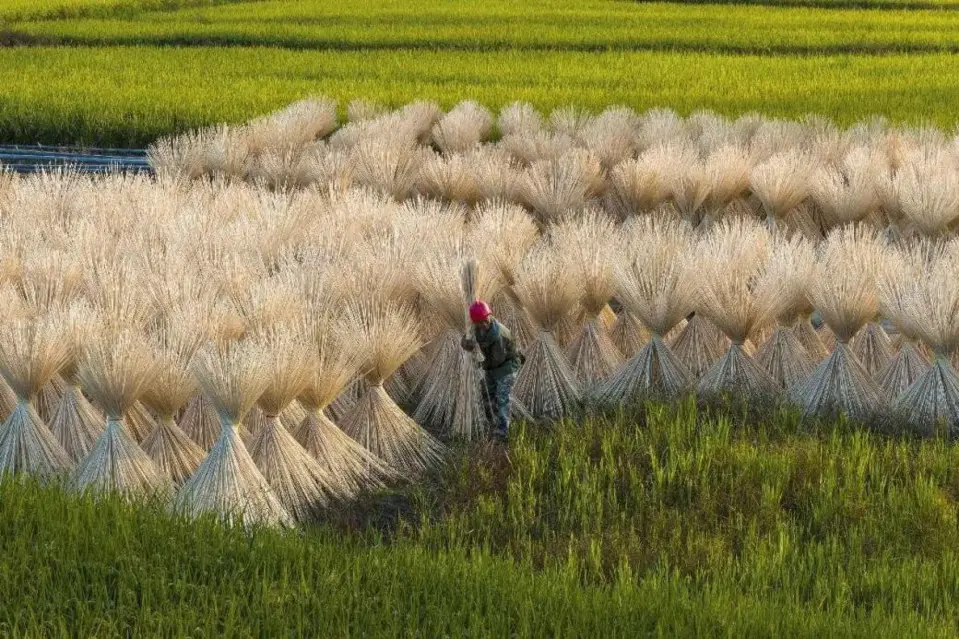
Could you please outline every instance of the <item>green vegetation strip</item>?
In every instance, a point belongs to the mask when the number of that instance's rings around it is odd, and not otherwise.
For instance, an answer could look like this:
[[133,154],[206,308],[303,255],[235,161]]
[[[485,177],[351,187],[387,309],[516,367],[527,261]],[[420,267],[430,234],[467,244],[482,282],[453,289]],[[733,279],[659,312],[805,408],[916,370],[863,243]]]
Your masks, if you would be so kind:
[[959,11],[890,11],[886,12],[659,3],[646,4],[589,0],[572,5],[568,0],[539,0],[531,4],[503,0],[439,3],[417,0],[384,3],[367,0],[336,4],[321,0],[284,0],[165,12],[143,12],[124,17],[28,22],[13,25],[7,38],[19,37],[21,42],[100,45],[106,44],[255,45],[318,49],[543,50],[591,51],[616,50],[669,50],[783,54],[864,52],[869,53],[959,51]]
[[748,414],[712,416],[689,406],[654,407],[639,421],[623,416],[558,424],[547,432],[521,429],[511,444],[510,461],[484,446],[459,451],[443,473],[340,514],[324,528],[297,533],[227,530],[210,521],[188,522],[173,518],[157,505],[132,507],[112,499],[99,503],[66,495],[58,489],[8,480],[0,486],[0,633],[12,635],[198,635],[219,634],[357,636],[679,636],[952,636],[959,621],[959,530],[956,525],[959,490],[959,448],[939,441],[891,440],[860,432],[845,423],[802,430],[790,413],[754,421]]
[[261,0],[3,0],[0,10],[0,27],[6,22],[35,19],[56,20],[92,17],[121,16],[132,16],[142,12],[169,11],[192,6],[210,6],[231,3],[255,3]]
[[953,105],[959,101],[959,67],[951,55],[773,57],[641,52],[579,53],[557,52],[299,51],[265,48],[196,48],[106,47],[102,48],[0,48],[0,142],[76,142],[107,146],[143,146],[161,135],[224,121],[240,122],[310,94],[324,94],[342,102],[359,97],[397,106],[416,99],[434,99],[446,106],[471,97],[495,109],[514,100],[526,100],[543,109],[572,104],[598,111],[613,103],[641,109],[666,106],[684,113],[707,108],[731,116],[754,110],[773,116],[797,117],[810,112],[822,113],[846,125],[879,112],[895,120],[934,123],[950,129],[958,119]]

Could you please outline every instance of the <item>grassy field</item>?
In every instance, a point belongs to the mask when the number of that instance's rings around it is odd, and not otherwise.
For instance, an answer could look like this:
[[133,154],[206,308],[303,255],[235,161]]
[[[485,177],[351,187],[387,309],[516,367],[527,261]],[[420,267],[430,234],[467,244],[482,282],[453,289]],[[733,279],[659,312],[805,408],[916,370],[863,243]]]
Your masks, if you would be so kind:
[[206,522],[195,524],[172,519],[158,506],[134,508],[115,502],[99,504],[64,496],[56,489],[9,482],[0,487],[1,629],[9,634],[204,634],[213,633],[373,635],[523,635],[628,636],[651,632],[665,635],[950,636],[959,624],[959,565],[956,499],[959,494],[959,450],[942,442],[887,440],[840,425],[801,430],[791,415],[757,423],[742,415],[711,416],[690,407],[652,408],[646,418],[614,417],[559,425],[548,433],[525,431],[512,443],[509,462],[491,449],[460,450],[446,470],[419,486],[378,497],[348,513],[339,513],[326,527],[295,535],[261,531],[251,536]]
[[37,47],[0,50],[0,81],[7,89],[0,97],[0,140],[60,142],[70,140],[109,145],[143,145],[163,134],[221,121],[242,121],[310,94],[324,94],[345,102],[357,96],[395,105],[422,98],[437,99],[447,107],[461,99],[474,98],[495,109],[514,100],[527,100],[544,109],[575,103],[597,111],[610,104],[626,104],[638,109],[667,105],[684,113],[707,108],[731,115],[751,111],[780,116],[800,116],[809,112],[824,113],[846,124],[879,112],[896,120],[953,126],[957,117],[953,104],[959,99],[959,68],[953,55],[772,57],[650,52],[615,52],[595,54],[578,52],[370,51],[296,51],[268,48],[73,48]]
[[876,113],[898,121],[931,122],[950,128],[955,125],[959,77],[954,51],[959,47],[959,13],[949,10],[863,10],[625,2],[616,0],[538,0],[534,5],[505,2],[398,0],[382,3],[364,0],[350,4],[283,0],[198,4],[200,0],[74,1],[51,7],[31,0],[3,8],[9,19],[0,39],[13,46],[0,49],[0,142],[70,142],[142,146],[161,135],[222,121],[241,121],[310,94],[330,95],[344,103],[358,97],[395,105],[416,99],[434,99],[446,106],[464,98],[478,99],[493,108],[520,98],[545,110],[570,103],[597,110],[614,103],[641,109],[664,105],[685,113],[706,107],[732,116],[750,111],[793,117],[816,111],[846,124]]
[[57,20],[99,16],[131,16],[150,11],[167,11],[193,6],[211,6],[236,2],[252,3],[259,0],[4,0],[0,10],[0,27],[5,22],[38,19]]
[[385,3],[361,0],[346,5],[315,0],[284,0],[162,12],[145,12],[120,17],[67,20],[41,20],[17,24],[14,31],[47,44],[128,45],[184,45],[211,44],[233,46],[279,45],[288,48],[326,49],[520,50],[587,51],[627,50],[708,51],[718,53],[830,54],[864,52],[882,53],[956,51],[959,46],[959,11],[859,11],[855,10],[613,2],[609,0],[589,0],[573,5],[567,0],[543,0],[520,4],[499,0],[484,3],[468,2],[439,3],[417,0]]

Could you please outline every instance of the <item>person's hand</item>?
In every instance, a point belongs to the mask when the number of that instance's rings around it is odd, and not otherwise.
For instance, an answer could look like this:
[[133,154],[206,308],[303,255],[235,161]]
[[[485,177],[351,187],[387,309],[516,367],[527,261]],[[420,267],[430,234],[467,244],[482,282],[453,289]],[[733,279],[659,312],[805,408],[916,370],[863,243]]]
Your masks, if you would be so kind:
[[468,351],[472,351],[476,348],[476,343],[474,339],[467,335],[464,335],[461,340],[461,346],[464,350]]

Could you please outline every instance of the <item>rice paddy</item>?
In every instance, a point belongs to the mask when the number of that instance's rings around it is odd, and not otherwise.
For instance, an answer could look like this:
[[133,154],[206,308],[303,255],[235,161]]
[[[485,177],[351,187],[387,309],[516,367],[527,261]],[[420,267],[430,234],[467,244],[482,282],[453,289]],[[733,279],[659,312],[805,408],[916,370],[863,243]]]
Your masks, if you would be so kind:
[[[686,115],[705,108],[733,117],[752,111],[791,119],[815,112],[847,125],[875,114],[914,124],[931,122],[948,129],[957,123],[951,105],[959,90],[953,57],[957,48],[954,11],[913,9],[870,11],[829,8],[643,3],[596,0],[585,3],[545,0],[536,5],[469,1],[438,3],[405,0],[390,3],[256,2],[197,7],[169,3],[163,11],[135,4],[78,15],[41,14],[6,21],[0,51],[0,80],[6,88],[0,113],[0,141],[145,147],[157,137],[224,121],[238,123],[318,92],[346,103],[354,99],[372,100],[394,107],[419,99],[438,101],[445,109],[470,98],[495,109],[521,99],[543,110],[572,105],[598,112],[616,103],[640,110],[666,106]],[[40,73],[46,82],[31,82]]]

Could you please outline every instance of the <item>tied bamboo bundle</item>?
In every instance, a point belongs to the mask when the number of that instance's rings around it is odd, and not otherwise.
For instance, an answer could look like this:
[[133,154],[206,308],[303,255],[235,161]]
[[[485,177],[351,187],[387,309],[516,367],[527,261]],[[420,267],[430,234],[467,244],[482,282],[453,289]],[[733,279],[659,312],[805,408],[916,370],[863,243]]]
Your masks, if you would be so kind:
[[815,158],[804,152],[791,150],[776,153],[754,168],[750,175],[750,187],[754,195],[760,200],[770,229],[775,230],[781,225],[783,231],[813,227],[808,218],[808,213],[799,206],[810,193],[810,178],[816,168]]
[[930,362],[920,349],[919,342],[922,338],[915,326],[903,313],[903,305],[910,303],[905,295],[914,296],[915,290],[907,290],[911,287],[904,282],[917,281],[925,276],[929,264],[943,248],[920,243],[908,249],[890,252],[878,277],[878,286],[880,314],[890,320],[899,333],[899,347],[897,353],[876,376],[876,382],[884,396],[894,401],[924,374],[930,366]]
[[672,196],[672,201],[680,215],[694,228],[698,226],[704,218],[705,214],[704,206],[710,194],[711,184],[710,176],[707,172],[705,164],[700,157],[699,153],[691,148],[682,153],[683,157],[676,169],[669,177],[670,181],[667,187]]
[[675,334],[672,338],[667,340],[672,351],[692,375],[695,380],[699,380],[726,352],[730,344],[729,340],[715,324],[703,312],[697,312],[680,328],[674,329]]
[[179,421],[179,426],[191,439],[205,451],[209,451],[218,439],[221,428],[220,422],[214,404],[202,393],[195,393],[188,402]]
[[690,158],[682,145],[663,143],[646,150],[637,158],[622,162],[613,169],[610,176],[610,188],[608,196],[608,208],[623,220],[638,215],[651,213],[658,210],[672,195],[671,189],[673,182],[671,175]]
[[365,139],[353,151],[351,161],[355,167],[355,179],[358,184],[374,189],[399,201],[405,200],[414,192],[422,168],[429,155],[429,151],[410,142],[405,136],[397,134],[386,137]]
[[189,368],[190,361],[207,337],[201,327],[201,319],[193,314],[198,310],[182,312],[167,318],[152,329],[150,337],[153,358],[157,367],[156,375],[143,392],[142,402],[157,415],[156,426],[142,443],[143,449],[175,486],[180,486],[196,471],[205,456],[205,451],[193,441],[176,423],[175,416],[198,390],[199,385]]
[[801,314],[793,328],[793,332],[807,353],[814,362],[819,362],[829,356],[831,349],[824,340],[824,336],[829,338],[833,347],[835,341],[834,337],[825,325],[819,330],[814,327],[811,320],[812,309],[811,304],[807,310]]
[[493,116],[486,108],[473,101],[465,101],[458,104],[446,114],[432,127],[431,134],[433,143],[445,154],[450,155],[458,153],[463,153],[478,146],[491,132],[493,121]]
[[72,460],[38,415],[31,401],[56,372],[67,360],[68,345],[51,315],[34,319],[19,318],[0,326],[0,373],[17,397],[16,407],[0,427],[0,473],[28,473],[43,477],[49,477],[66,472],[72,465]]
[[856,332],[878,313],[878,298],[875,275],[883,258],[883,251],[876,233],[861,225],[836,229],[828,236],[808,282],[806,293],[813,306],[819,310],[825,322],[836,336],[837,345],[828,358],[821,362],[806,381],[793,389],[792,396],[807,415],[832,416],[841,411],[856,421],[869,422],[881,408],[883,402],[877,386],[850,349],[848,342]]
[[497,282],[491,269],[481,269],[477,261],[458,248],[449,255],[424,262],[417,272],[418,283],[423,299],[445,326],[436,338],[418,392],[420,401],[413,415],[416,422],[437,430],[443,430],[469,441],[482,437],[489,428],[483,403],[483,374],[472,353],[463,350],[460,344],[461,338],[471,330],[466,310],[474,300],[490,298],[495,291]]
[[877,185],[878,159],[873,152],[862,147],[848,153],[837,167],[821,167],[811,175],[810,194],[824,217],[827,229],[864,220],[876,213],[880,203]]
[[[636,316],[614,299],[619,308],[609,329],[610,339],[622,356],[627,360],[635,355],[650,339],[650,334],[648,330]],[[615,280],[615,268],[614,270],[614,282]]]
[[89,453],[78,465],[71,479],[71,485],[75,490],[99,493],[116,492],[131,497],[146,496],[169,489],[170,481],[131,437],[124,424],[124,416],[152,381],[157,371],[155,361],[143,337],[136,330],[111,327],[101,320],[96,336],[85,342],[77,372],[77,378],[84,390],[100,408],[107,417],[105,430]]
[[65,384],[61,376],[57,374],[43,387],[37,395],[35,406],[38,414],[44,422],[49,424],[52,420],[58,406],[65,391]]
[[955,170],[955,160],[948,157],[935,156],[921,159],[904,167],[897,171],[893,180],[898,207],[908,225],[922,235],[933,238],[954,232],[959,222],[959,178]]
[[518,347],[525,350],[532,342],[536,331],[530,318],[515,293],[516,268],[540,235],[536,225],[527,213],[520,206],[495,203],[480,205],[475,214],[475,222],[471,230],[471,242],[482,262],[494,269],[502,287],[499,292],[491,298],[490,303],[495,315],[509,328]]
[[553,161],[557,160],[576,146],[574,138],[562,133],[554,133],[544,130],[516,133],[507,135],[497,144],[497,149],[503,151],[512,158],[527,167],[538,161],[549,160]]
[[[892,428],[903,426],[924,435],[932,435],[938,430],[951,437],[959,436],[959,379],[948,358],[959,348],[959,289],[955,284],[955,274],[959,265],[959,249],[954,241],[943,247],[919,246],[912,258],[912,266],[888,271],[882,279],[883,310],[905,335],[918,336],[934,352],[934,362],[895,400],[887,425]],[[917,271],[922,272],[922,277],[914,277]]]
[[606,172],[621,162],[634,155],[638,148],[639,142],[637,131],[639,119],[632,109],[625,107],[610,107],[595,117],[589,118],[576,137],[585,147],[596,155]]
[[758,222],[744,219],[722,221],[700,245],[701,256],[699,266],[703,281],[701,292],[701,307],[732,343],[727,351],[706,373],[700,381],[698,388],[699,395],[704,398],[727,394],[740,398],[759,401],[771,399],[778,390],[774,379],[745,352],[744,345],[748,337],[775,316],[777,308],[781,303],[775,283],[767,283],[768,267],[771,256],[771,238]]
[[574,149],[553,160],[549,159],[539,160],[533,163],[526,172],[521,191],[522,201],[534,211],[539,221],[544,224],[557,220],[568,212],[582,209],[587,203],[588,198],[595,195],[600,188],[602,171],[599,161],[589,152]]
[[669,349],[663,337],[690,313],[696,304],[698,296],[694,267],[688,256],[692,245],[689,228],[671,218],[644,216],[631,226],[626,261],[616,271],[617,297],[652,333],[652,339],[596,391],[596,398],[601,404],[610,405],[641,401],[650,398],[674,398],[690,390],[693,383],[691,374]]
[[814,371],[814,363],[796,333],[796,326],[809,304],[805,294],[805,288],[815,263],[815,255],[812,245],[799,236],[776,240],[771,261],[767,267],[764,282],[769,295],[777,295],[781,303],[774,311],[777,325],[755,356],[757,363],[774,379],[781,390],[785,391],[805,381]]
[[211,513],[231,524],[256,525],[291,525],[294,521],[274,493],[251,457],[239,435],[239,424],[268,385],[270,372],[263,358],[261,349],[249,342],[231,342],[217,346],[209,344],[194,357],[191,368],[200,384],[202,391],[216,408],[221,424],[221,434],[206,458],[177,494],[175,508],[190,517]]
[[296,439],[333,480],[332,488],[339,499],[348,500],[362,492],[379,488],[395,478],[395,473],[382,461],[343,432],[326,414],[326,408],[353,380],[362,356],[349,337],[340,333],[330,315],[314,308],[307,315],[313,341],[311,350],[315,356],[311,369],[313,374],[298,397],[307,413],[295,433]]
[[612,312],[608,305],[615,293],[614,265],[621,251],[613,221],[603,214],[590,212],[578,218],[568,220],[551,230],[551,235],[559,253],[568,256],[574,272],[573,277],[582,283],[579,305],[580,312],[572,326],[582,325],[569,344],[566,354],[582,388],[591,388],[614,373],[625,360],[610,337],[607,312]]
[[462,203],[470,206],[474,205],[481,197],[476,181],[473,176],[473,160],[468,157],[458,155],[450,157],[436,156],[430,158],[426,161],[420,174],[420,179],[417,191],[425,196]]
[[64,380],[64,389],[60,401],[50,422],[50,430],[66,451],[73,462],[77,463],[88,455],[104,430],[105,418],[95,409],[82,392],[76,376],[79,355],[83,344],[92,337],[92,325],[88,320],[90,311],[89,306],[81,302],[74,304],[61,315],[58,322],[67,345],[65,362],[61,370],[61,375]]
[[501,137],[526,133],[535,133],[543,130],[543,123],[542,116],[531,104],[522,102],[514,102],[503,107],[497,119],[497,127]]
[[515,290],[522,304],[539,328],[536,338],[526,354],[527,359],[516,378],[512,394],[530,413],[533,418],[562,419],[569,416],[581,403],[582,397],[579,383],[554,335],[554,331],[570,315],[581,296],[580,286],[570,265],[557,247],[543,242],[531,251],[518,269]]
[[748,189],[750,184],[750,174],[753,165],[747,150],[735,143],[727,143],[712,150],[704,162],[704,170],[709,187],[703,206],[705,214],[701,224],[709,226],[720,220],[733,203],[739,200]]
[[318,521],[336,493],[335,486],[336,480],[304,449],[281,423],[280,415],[308,385],[314,376],[311,344],[306,337],[304,323],[298,322],[263,330],[254,338],[270,371],[269,382],[257,402],[264,412],[264,423],[255,435],[250,447],[250,454],[279,501],[298,523]]
[[850,343],[851,349],[870,376],[876,377],[882,369],[886,367],[894,355],[894,347],[888,335],[878,321],[870,321],[852,339]]
[[341,426],[347,434],[404,476],[414,477],[442,461],[446,448],[402,411],[390,397],[382,385],[421,345],[415,318],[410,311],[394,302],[362,298],[348,306],[345,316],[345,330],[355,333],[357,346],[363,354],[363,362],[360,368],[366,381],[366,387],[354,406],[342,419]]

